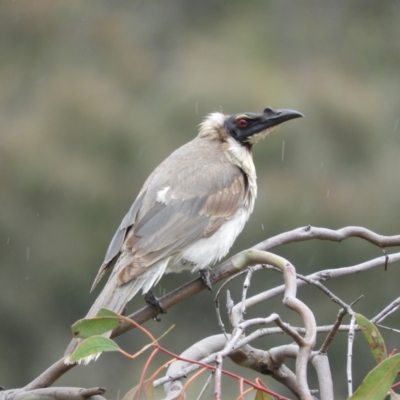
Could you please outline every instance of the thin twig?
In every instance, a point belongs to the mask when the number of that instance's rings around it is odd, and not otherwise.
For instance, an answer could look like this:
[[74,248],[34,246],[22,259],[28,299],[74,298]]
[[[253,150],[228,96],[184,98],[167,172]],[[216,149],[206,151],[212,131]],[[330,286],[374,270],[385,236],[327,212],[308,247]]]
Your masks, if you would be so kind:
[[[219,304],[219,298],[222,291],[225,287],[226,286],[235,279],[239,277],[248,273],[248,271],[244,270],[237,273],[226,280],[218,289],[214,299],[215,304],[218,323],[222,331],[227,338],[227,335],[225,327],[223,323],[221,316]],[[232,308],[234,304],[229,294],[227,294],[228,298],[227,299],[227,303],[228,315],[230,315],[230,311]],[[251,267],[253,271],[256,271],[263,268],[265,266],[261,265]]]
[[215,400],[221,400],[221,385],[222,365],[223,359],[221,355],[217,354],[215,359],[216,369],[215,367],[214,382],[214,390]]
[[203,368],[195,374],[189,379],[188,380],[183,387],[180,395],[179,399],[183,399],[186,397],[184,397],[188,387],[194,380],[204,372],[208,369],[204,368]]
[[352,369],[352,362],[353,346],[355,334],[355,329],[354,331],[355,323],[355,317],[356,316],[352,315],[350,323],[350,328],[348,334],[348,344],[347,365],[347,371],[348,393],[348,397],[352,396],[353,390]]
[[324,354],[326,354],[327,350],[327,349],[332,341],[338,330],[343,319],[346,314],[346,310],[342,308],[339,312],[336,320],[335,323],[330,331],[326,337],[319,351],[319,353]]
[[391,331],[396,333],[400,333],[400,330],[394,328],[383,326],[385,325],[377,324],[377,326],[383,329]]
[[399,297],[393,301],[387,306],[378,314],[373,318],[372,317],[371,322],[375,324],[380,322],[382,321],[388,316],[399,309],[400,305],[400,297]]
[[317,287],[318,288],[327,295],[329,296],[332,301],[338,304],[347,312],[349,312],[350,306],[339,298],[338,296],[334,295],[332,291],[331,291],[317,280],[313,279],[309,279],[309,278],[300,274],[297,274],[297,277],[302,280],[308,283]]
[[[247,271],[239,271],[241,272],[237,273],[226,280],[219,288],[216,293],[214,300],[216,311],[218,323],[224,335],[227,337],[227,334],[224,323],[223,323],[220,311],[219,302],[219,297],[224,287],[239,276],[246,274]],[[229,310],[231,305],[233,302],[231,298],[230,299],[230,294],[228,291],[227,298],[227,305],[228,313],[229,315]]]
[[210,385],[211,379],[212,379],[214,374],[214,370],[212,370],[207,379],[207,380],[204,385],[196,400],[201,400],[202,395],[203,396]]
[[337,319],[331,330],[327,336],[324,342],[319,351],[319,353],[323,354],[326,353],[328,347],[332,341],[334,337],[338,331],[340,327],[341,321],[342,321],[344,316],[348,313],[351,315],[355,315],[351,307],[362,298],[365,296],[361,296],[358,298],[349,305],[344,308],[341,309],[338,314]]
[[244,319],[244,316],[246,313],[245,301],[247,296],[247,292],[250,285],[252,276],[255,270],[255,268],[250,266],[247,270],[246,278],[245,279],[243,284],[242,297],[242,304],[241,311],[242,319]]

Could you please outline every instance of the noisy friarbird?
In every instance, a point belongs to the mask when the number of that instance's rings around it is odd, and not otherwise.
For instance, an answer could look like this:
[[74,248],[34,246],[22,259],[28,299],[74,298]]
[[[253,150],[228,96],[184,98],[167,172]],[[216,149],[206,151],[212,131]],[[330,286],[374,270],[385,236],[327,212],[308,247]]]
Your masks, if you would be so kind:
[[[95,287],[108,269],[112,269],[109,279],[86,317],[94,317],[102,307],[121,313],[129,300],[140,290],[146,294],[160,279],[164,273],[177,272],[184,270],[203,271],[226,255],[252,212],[257,193],[256,174],[252,156],[252,146],[283,122],[304,116],[299,112],[287,109],[277,110],[268,107],[261,113],[244,113],[228,115],[218,112],[208,115],[200,125],[198,136],[175,151],[154,170],[145,183],[130,209],[122,221],[109,246],[103,263],[92,286]],[[69,363],[71,355],[78,345],[80,340],[74,339],[66,350],[64,362]],[[99,355],[84,358],[85,363]]]

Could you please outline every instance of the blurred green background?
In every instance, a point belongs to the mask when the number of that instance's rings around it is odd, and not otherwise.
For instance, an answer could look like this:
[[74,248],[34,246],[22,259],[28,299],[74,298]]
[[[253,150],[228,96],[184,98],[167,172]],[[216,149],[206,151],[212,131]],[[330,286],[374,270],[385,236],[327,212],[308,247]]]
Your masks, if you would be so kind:
[[[205,114],[221,110],[227,114],[245,111],[259,112],[265,107],[297,109],[307,117],[284,124],[281,130],[257,145],[254,152],[260,190],[255,211],[231,253],[247,248],[275,234],[309,224],[335,229],[349,225],[361,225],[386,235],[399,234],[400,170],[400,2],[391,1],[242,1],[182,0],[160,1],[115,1],[3,0],[0,6],[0,353],[0,385],[9,388],[23,386],[61,357],[70,337],[69,326],[84,315],[98,294],[88,292],[112,235],[150,172],[172,151],[194,137]],[[173,324],[178,325],[162,342],[165,347],[178,353],[204,336],[219,332],[212,296],[205,292],[170,310],[160,323],[150,322],[145,325],[157,336]],[[276,252],[289,258],[303,275],[322,269],[354,264],[382,254],[380,249],[354,239],[338,244],[313,241],[279,248]],[[118,354],[107,354],[88,366],[74,368],[56,384],[75,386],[106,386],[108,399],[118,399],[137,382],[141,364],[128,361]],[[347,303],[363,294],[367,297],[355,308],[370,318],[398,295],[399,273],[395,264],[385,272],[381,269],[326,284]],[[333,324],[338,308],[314,288],[302,288],[298,295],[314,309],[319,324]],[[346,336],[340,334],[329,352],[338,398],[345,398]],[[361,337],[357,336],[355,351],[355,384],[375,365]],[[249,294],[280,284],[281,277],[270,271],[256,275]],[[263,317],[275,310],[293,325],[300,322],[282,308],[280,298],[249,313]],[[162,294],[195,277],[188,273],[164,277],[155,294]],[[148,341],[136,330],[119,341],[133,352]],[[256,344],[265,349],[277,343],[287,343],[287,337],[262,339]],[[400,346],[398,336],[385,333],[389,349]],[[235,301],[241,298],[240,282],[230,287]],[[130,303],[130,311],[144,305],[140,296]],[[237,385],[229,381],[224,393],[238,393]],[[386,324],[400,328],[397,315],[389,318]],[[253,373],[233,368],[237,372],[254,380]]]

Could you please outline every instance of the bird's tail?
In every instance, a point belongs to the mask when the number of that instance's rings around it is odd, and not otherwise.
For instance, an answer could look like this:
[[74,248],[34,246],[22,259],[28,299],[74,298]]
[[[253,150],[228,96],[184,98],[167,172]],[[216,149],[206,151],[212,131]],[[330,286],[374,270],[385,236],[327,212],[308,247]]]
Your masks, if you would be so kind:
[[[118,285],[118,275],[124,264],[116,265],[113,270],[105,286],[86,316],[85,318],[91,318],[96,316],[101,308],[106,308],[120,314],[122,313],[128,301],[141,289],[146,293],[155,285],[164,273],[169,262],[169,257],[156,264],[150,268],[147,268],[145,272],[123,285]],[[71,356],[80,344],[83,339],[73,339],[68,346],[64,355],[64,363],[71,364]],[[95,360],[99,357],[100,353],[79,360],[79,364],[86,364],[93,360]],[[110,338],[111,332],[102,335]]]
[[[122,313],[127,303],[142,287],[146,283],[146,279],[143,277],[138,277],[123,285],[119,286],[117,282],[117,271],[114,270],[107,283],[87,314],[85,318],[90,318],[95,317],[101,308],[107,308],[119,314]],[[64,355],[64,362],[67,364],[71,364],[70,359],[72,355],[82,341],[84,339],[73,339],[68,346]],[[100,353],[98,353],[80,360],[79,364],[86,364],[93,360],[95,360],[99,357]],[[102,335],[108,337],[111,335],[111,331]]]

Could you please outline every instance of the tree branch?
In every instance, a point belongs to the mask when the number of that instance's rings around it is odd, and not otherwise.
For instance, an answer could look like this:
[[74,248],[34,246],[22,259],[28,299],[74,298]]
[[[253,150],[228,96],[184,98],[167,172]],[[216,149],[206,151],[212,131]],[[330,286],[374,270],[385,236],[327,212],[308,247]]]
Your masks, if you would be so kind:
[[[253,249],[262,250],[266,251],[284,244],[316,239],[340,242],[350,237],[357,237],[365,240],[379,247],[400,246],[400,235],[392,236],[383,236],[361,227],[347,227],[337,230],[307,226],[283,233],[268,239],[254,246]],[[75,366],[73,365],[67,365],[60,359],[24,388],[25,391],[46,387],[51,385],[61,376]],[[195,279],[178,288],[161,298],[163,305],[167,309],[204,289],[201,279]],[[359,265],[353,268],[349,267],[345,269],[328,270],[309,275],[309,278],[322,280],[357,272],[384,264],[386,260],[385,257],[380,257]],[[212,284],[214,284],[238,272],[232,263],[232,259],[228,259],[213,270],[210,277]],[[128,317],[141,324],[157,315],[157,310],[150,306],[146,306]],[[133,325],[125,324],[114,331],[112,337],[116,337],[132,329]],[[388,256],[388,263],[400,261],[400,253]],[[283,292],[284,288],[283,286],[268,291],[270,296],[276,295]],[[298,282],[298,287],[306,283]]]

